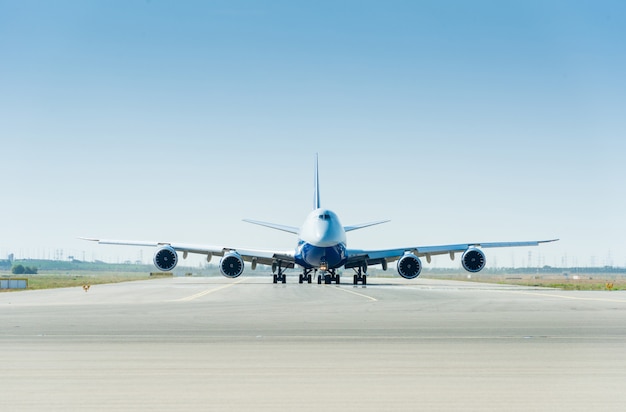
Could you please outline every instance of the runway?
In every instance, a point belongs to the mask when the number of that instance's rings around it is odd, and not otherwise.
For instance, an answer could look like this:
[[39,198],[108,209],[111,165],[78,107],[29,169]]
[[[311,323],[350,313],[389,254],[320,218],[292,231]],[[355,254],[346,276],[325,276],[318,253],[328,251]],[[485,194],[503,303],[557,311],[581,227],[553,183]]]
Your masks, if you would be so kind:
[[622,411],[626,402],[626,292],[570,292],[546,289],[423,279],[369,278],[367,286],[298,284],[292,275],[286,284],[272,285],[270,277],[244,277],[233,280],[219,277],[158,279],[148,281],[94,286],[86,293],[80,288],[0,293],[0,411],[169,411],[173,410],[362,411],[462,410],[467,411]]

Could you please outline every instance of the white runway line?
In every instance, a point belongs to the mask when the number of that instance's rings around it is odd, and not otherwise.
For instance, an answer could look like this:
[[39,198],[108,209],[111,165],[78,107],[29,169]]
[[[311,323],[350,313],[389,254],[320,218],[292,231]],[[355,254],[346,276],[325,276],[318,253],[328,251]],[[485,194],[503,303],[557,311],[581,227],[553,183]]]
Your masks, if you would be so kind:
[[338,290],[355,295],[374,301],[378,301],[377,299],[370,296],[359,293],[346,289],[339,287],[335,287],[334,289]]
[[237,281],[233,283],[224,285],[213,289],[209,289],[195,294],[190,296],[170,301],[173,302],[189,302],[199,298],[221,290],[231,287],[246,280],[245,278]]
[[569,296],[551,293],[539,293],[516,291],[504,291],[506,292],[526,295],[546,297],[553,297],[557,298],[574,300],[595,301],[601,302],[622,303],[626,303],[626,300],[614,299],[596,298]]

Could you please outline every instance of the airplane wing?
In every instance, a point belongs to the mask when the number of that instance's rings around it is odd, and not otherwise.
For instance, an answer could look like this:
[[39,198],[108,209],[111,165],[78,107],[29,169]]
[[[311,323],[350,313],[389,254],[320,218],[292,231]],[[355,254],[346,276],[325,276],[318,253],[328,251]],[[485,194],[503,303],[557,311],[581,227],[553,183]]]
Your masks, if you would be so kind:
[[482,242],[455,244],[432,246],[419,246],[402,248],[379,250],[365,250],[347,249],[348,261],[345,268],[360,266],[365,262],[369,265],[380,264],[384,262],[391,262],[397,260],[402,257],[405,253],[410,252],[419,257],[426,257],[430,262],[430,257],[436,255],[450,254],[453,260],[456,253],[461,253],[473,247],[482,248],[516,247],[531,246],[537,246],[542,243],[547,243],[556,241],[559,239],[553,239],[549,240],[506,242]]
[[169,246],[178,252],[182,252],[185,259],[188,253],[207,255],[207,261],[213,256],[224,256],[224,254],[231,252],[237,252],[245,261],[267,265],[271,265],[280,260],[283,268],[293,268],[295,260],[294,257],[294,251],[278,251],[251,249],[205,245],[200,245],[170,242],[139,241],[125,240],[112,240],[92,238],[80,238],[82,239],[108,245],[120,245],[146,247],[160,247]]

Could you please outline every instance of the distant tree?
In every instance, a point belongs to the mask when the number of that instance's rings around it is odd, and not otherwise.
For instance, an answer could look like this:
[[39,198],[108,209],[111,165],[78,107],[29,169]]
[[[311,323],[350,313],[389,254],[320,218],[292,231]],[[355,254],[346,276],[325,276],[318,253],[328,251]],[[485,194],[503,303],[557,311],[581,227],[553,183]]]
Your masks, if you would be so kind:
[[37,274],[38,272],[38,268],[34,267],[24,266],[21,264],[19,264],[12,267],[12,273],[17,275],[30,274]]
[[13,274],[22,275],[20,274],[25,274],[25,270],[26,271],[24,266],[20,264],[13,266],[12,271]]

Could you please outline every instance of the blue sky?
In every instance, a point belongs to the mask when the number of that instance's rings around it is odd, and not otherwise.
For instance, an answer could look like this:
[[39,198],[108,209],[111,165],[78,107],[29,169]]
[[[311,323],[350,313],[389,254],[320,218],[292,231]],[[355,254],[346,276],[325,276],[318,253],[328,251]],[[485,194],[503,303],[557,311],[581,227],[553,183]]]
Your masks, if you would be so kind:
[[[243,217],[299,226],[311,207],[313,155],[319,151],[323,205],[337,211],[345,224],[389,218],[391,223],[349,234],[350,247],[387,247],[466,242],[562,238],[559,243],[531,249],[488,251],[488,265],[526,264],[531,251],[531,264],[591,264],[626,265],[626,195],[623,188],[626,120],[626,6],[620,1],[384,1],[54,1],[0,1],[0,172],[2,183],[0,258],[13,251],[18,256],[46,257],[62,249],[65,255],[109,260],[138,258],[139,252],[132,248],[96,246],[77,240],[77,236],[168,241],[289,249],[295,240],[288,234],[241,223]],[[449,266],[449,260],[439,257],[434,265]]]

